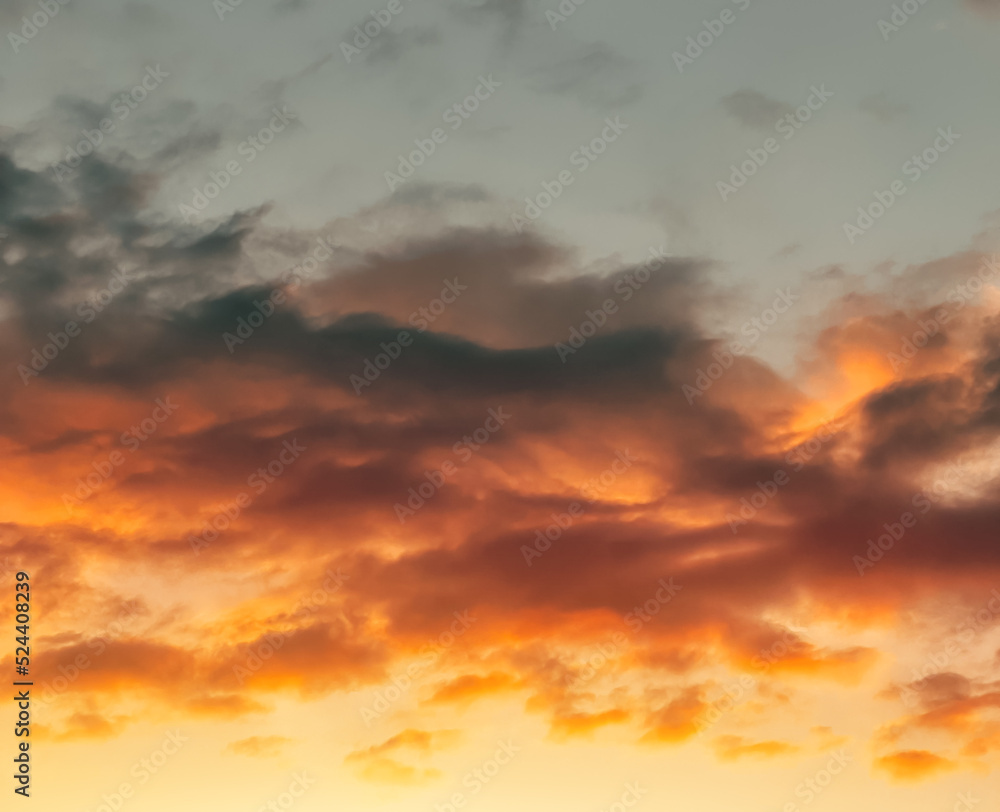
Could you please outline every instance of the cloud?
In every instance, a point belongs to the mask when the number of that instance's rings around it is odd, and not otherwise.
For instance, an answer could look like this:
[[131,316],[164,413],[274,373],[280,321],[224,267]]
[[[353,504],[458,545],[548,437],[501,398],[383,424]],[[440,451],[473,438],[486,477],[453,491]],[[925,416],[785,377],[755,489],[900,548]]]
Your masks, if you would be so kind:
[[493,672],[486,675],[464,675],[448,683],[441,685],[427,702],[429,704],[443,704],[448,703],[466,705],[480,698],[518,689],[521,684],[514,676],[501,672]]
[[410,749],[426,754],[453,746],[460,739],[460,733],[456,730],[427,731],[415,729],[407,729],[379,744],[366,749],[351,752],[345,760],[349,762],[356,761],[364,761],[396,751]]
[[[357,223],[322,229],[345,238],[298,286],[281,277],[318,235],[270,225],[266,207],[197,227],[150,218],[149,190],[158,182],[143,160],[95,158],[63,186],[6,155],[0,163],[0,226],[6,229],[0,355],[10,374],[0,382],[0,437],[6,452],[0,485],[7,507],[0,556],[30,566],[50,586],[53,638],[35,658],[43,674],[87,657],[48,734],[116,736],[146,714],[230,720],[268,713],[282,699],[376,690],[418,662],[416,719],[487,697],[522,693],[556,740],[572,740],[618,724],[644,744],[698,745],[699,720],[728,673],[752,672],[762,679],[745,715],[747,724],[781,710],[803,685],[862,695],[887,651],[854,643],[860,629],[889,628],[903,616],[943,623],[925,599],[930,594],[966,595],[995,576],[996,471],[990,455],[1000,422],[1000,328],[988,297],[948,304],[946,281],[982,273],[984,256],[972,249],[906,269],[908,299],[893,301],[884,275],[836,278],[849,292],[805,318],[796,369],[781,373],[754,356],[725,357],[734,337],[715,330],[742,294],[719,283],[719,264],[709,256],[668,257],[634,289],[641,264],[611,261],[598,272],[564,244],[491,226],[435,227],[373,248]],[[982,673],[957,668],[917,689],[923,703],[888,732],[872,731],[888,773],[921,772],[922,734],[948,735],[960,770],[994,754],[996,690]],[[435,766],[417,761],[438,745],[418,731],[355,751],[351,763],[370,780],[415,784],[435,779]],[[136,269],[134,281],[26,384],[18,374],[122,264]],[[366,222],[410,206],[489,202],[478,187],[417,188],[366,213]],[[860,577],[855,562],[923,493],[929,507]],[[684,590],[609,655],[605,651],[671,574]],[[288,296],[231,354],[223,339],[277,289]],[[132,451],[122,439],[167,395],[181,407]],[[773,750],[774,734],[750,729],[720,745],[724,759]],[[947,305],[949,319],[897,370],[889,355]],[[556,350],[609,298],[619,308],[563,361]],[[144,597],[134,625],[109,635],[121,605],[153,577],[164,590]],[[727,368],[692,404],[683,392],[721,357]],[[129,715],[100,725],[90,705],[127,697]],[[301,459],[271,477],[266,466],[293,440],[305,447]],[[197,557],[189,542],[221,515],[223,525]],[[63,501],[89,479],[99,482],[71,511]],[[931,489],[959,461],[962,473],[940,496]],[[511,415],[498,430],[481,436],[491,409]],[[455,281],[466,288],[449,306],[432,303]],[[328,567],[351,575],[335,590],[324,586]],[[353,382],[375,360],[379,374],[358,392]],[[455,612],[477,619],[458,637]],[[528,565],[524,549],[538,543],[546,549]],[[104,477],[112,451],[126,460]],[[839,631],[810,637],[809,624]],[[788,484],[764,487],[781,470]],[[746,516],[733,532],[727,513]],[[122,595],[95,586],[122,583]],[[413,341],[392,350],[404,330]]]
[[79,711],[69,715],[60,730],[48,725],[41,726],[34,732],[42,738],[63,742],[86,741],[101,741],[116,738],[135,720],[125,715],[110,716],[96,711],[91,712]]
[[767,759],[797,753],[800,748],[792,743],[774,740],[750,741],[740,736],[732,735],[718,736],[713,742],[713,746],[719,759],[723,761],[734,761],[747,758]]
[[699,734],[699,718],[709,707],[703,699],[703,688],[699,686],[690,686],[664,706],[651,714],[647,722],[649,728],[640,741],[644,743],[655,744],[676,744],[687,740]]
[[758,91],[745,88],[734,92],[724,97],[721,102],[723,110],[746,126],[756,129],[767,131],[773,130],[776,122],[788,113],[793,112],[794,108],[789,104],[775,100]]
[[596,713],[581,713],[564,716],[558,716],[553,719],[550,731],[550,738],[559,741],[563,741],[573,738],[591,738],[594,732],[603,727],[615,724],[622,724],[630,720],[630,712],[618,708]]
[[958,766],[952,761],[946,758],[925,750],[910,750],[897,752],[875,759],[875,766],[888,773],[893,779],[903,782],[917,782],[954,769]]
[[273,736],[255,736],[232,742],[226,748],[226,752],[256,758],[267,758],[279,755],[293,739],[281,736],[271,735]]
[[408,729],[382,743],[363,750],[353,751],[346,756],[345,763],[356,765],[360,777],[372,783],[405,786],[416,786],[432,782],[443,774],[435,768],[424,768],[408,765],[386,754],[409,750],[425,757],[436,751],[454,746],[460,738],[459,732],[454,730],[432,731]]

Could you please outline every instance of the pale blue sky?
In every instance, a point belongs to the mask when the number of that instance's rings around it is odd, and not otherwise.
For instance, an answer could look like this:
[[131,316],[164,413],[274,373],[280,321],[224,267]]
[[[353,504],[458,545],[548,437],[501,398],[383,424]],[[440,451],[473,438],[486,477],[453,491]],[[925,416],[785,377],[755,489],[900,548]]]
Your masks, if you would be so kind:
[[[171,75],[100,148],[110,154],[125,149],[142,166],[164,175],[152,205],[168,218],[234,156],[239,143],[266,123],[274,106],[288,105],[303,125],[283,132],[204,213],[208,219],[272,201],[268,223],[309,229],[385,207],[389,195],[384,173],[396,168],[398,155],[442,125],[449,137],[408,183],[476,186],[479,201],[442,219],[511,228],[509,216],[565,169],[575,148],[601,132],[604,118],[618,116],[629,128],[532,227],[581,250],[580,268],[616,255],[628,261],[646,256],[651,245],[723,263],[722,277],[746,283],[765,300],[775,287],[832,264],[863,274],[885,261],[903,266],[984,244],[976,238],[996,222],[995,146],[1000,119],[994,98],[1000,21],[955,0],[930,0],[886,41],[876,25],[893,11],[890,2],[793,3],[787,0],[692,4],[588,0],[553,30],[545,14],[558,3],[490,0],[486,5],[400,0],[400,13],[349,63],[340,47],[381,3],[247,0],[220,19],[209,0],[150,5],[97,0],[70,4],[16,54],[7,41],[0,56],[3,125],[39,135],[18,145],[19,158],[31,165],[50,164],[65,145],[76,141],[87,115],[97,121],[129,75],[140,81],[147,65],[161,64]],[[951,126],[962,137],[856,245],[848,244],[842,224],[897,178],[910,155],[932,144],[938,128]],[[715,184],[774,132],[772,112],[804,103],[811,85],[822,84],[835,95],[739,191],[723,204]],[[728,7],[735,18],[696,60],[679,73],[672,54]],[[442,123],[442,114],[489,75],[502,84],[454,133]],[[0,18],[4,38],[38,5],[18,0]],[[379,225],[386,237],[400,236],[413,226],[399,220]],[[725,100],[735,93],[748,103],[738,110]]]

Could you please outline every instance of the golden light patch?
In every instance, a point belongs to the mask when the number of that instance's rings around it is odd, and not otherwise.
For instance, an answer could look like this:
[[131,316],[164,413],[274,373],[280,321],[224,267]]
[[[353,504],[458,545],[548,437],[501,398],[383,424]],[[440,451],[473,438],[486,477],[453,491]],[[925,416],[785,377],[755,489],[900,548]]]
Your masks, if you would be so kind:
[[771,758],[798,752],[802,748],[788,742],[772,740],[758,741],[750,741],[740,736],[726,735],[715,738],[713,746],[719,759],[723,761],[734,761],[745,758]]

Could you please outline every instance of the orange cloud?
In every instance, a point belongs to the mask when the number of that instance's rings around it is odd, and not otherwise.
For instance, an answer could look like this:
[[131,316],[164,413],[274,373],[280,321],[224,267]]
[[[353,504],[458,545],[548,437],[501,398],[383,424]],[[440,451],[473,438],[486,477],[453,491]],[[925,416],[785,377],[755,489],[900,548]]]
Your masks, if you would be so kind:
[[752,742],[740,736],[726,735],[715,738],[713,746],[719,759],[723,761],[733,761],[743,758],[771,758],[798,752],[801,748],[790,743],[772,740]]
[[572,738],[588,738],[598,729],[608,725],[625,723],[630,719],[630,713],[623,709],[612,709],[607,711],[592,714],[580,713],[567,716],[558,716],[551,722],[550,737],[556,740],[566,740]]
[[86,712],[76,712],[69,716],[61,730],[56,730],[49,726],[40,726],[35,733],[40,738],[47,738],[57,741],[104,740],[116,738],[134,720],[126,716],[119,716],[109,717],[103,714]]
[[675,744],[696,736],[700,730],[699,719],[709,706],[703,700],[703,692],[701,686],[692,686],[682,691],[680,695],[659,710],[652,713],[647,722],[651,727],[640,740],[644,743],[656,743]]
[[470,674],[459,677],[439,687],[427,702],[429,704],[468,704],[481,698],[500,693],[516,690],[522,686],[521,682],[512,675],[502,672],[493,672],[483,676]]
[[925,750],[909,750],[896,752],[876,759],[874,763],[876,767],[889,773],[891,777],[898,781],[905,782],[914,782],[926,779],[942,773],[957,769],[958,763]]

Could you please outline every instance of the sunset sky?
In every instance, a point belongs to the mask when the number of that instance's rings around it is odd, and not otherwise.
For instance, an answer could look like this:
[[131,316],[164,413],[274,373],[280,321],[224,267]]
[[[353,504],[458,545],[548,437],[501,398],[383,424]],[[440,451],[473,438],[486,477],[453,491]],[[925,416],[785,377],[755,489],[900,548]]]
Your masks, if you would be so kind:
[[[15,572],[28,572],[31,586],[32,795],[9,803],[41,812],[256,812],[263,809],[368,812],[658,812],[995,811],[1000,787],[1000,212],[996,191],[1000,6],[995,0],[878,2],[519,0],[3,0],[0,12],[0,568],[3,678],[14,677]],[[14,757],[16,703],[6,702],[0,756]]]

